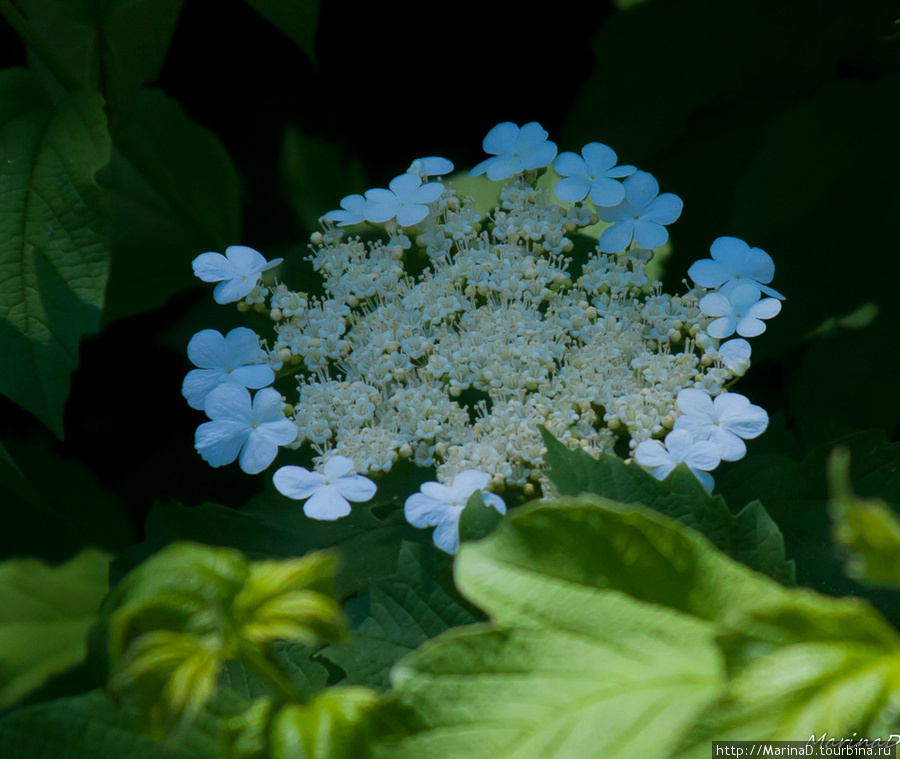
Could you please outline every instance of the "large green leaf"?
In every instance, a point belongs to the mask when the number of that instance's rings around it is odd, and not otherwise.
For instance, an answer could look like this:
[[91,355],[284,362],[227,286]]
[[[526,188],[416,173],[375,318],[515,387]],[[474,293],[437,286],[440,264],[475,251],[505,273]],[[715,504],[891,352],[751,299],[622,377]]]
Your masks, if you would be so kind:
[[681,466],[661,483],[640,467],[627,465],[617,457],[605,456],[595,459],[582,450],[569,450],[544,429],[543,436],[547,448],[546,461],[550,467],[549,476],[562,495],[576,495],[586,491],[623,503],[640,503],[668,516],[675,518],[706,535],[714,544],[733,558],[784,583],[794,583],[794,563],[786,560],[783,537],[777,526],[760,502],[753,500],[735,515],[728,508],[722,497],[709,495],[696,478]]
[[[653,521],[645,511],[628,513],[603,508],[596,498],[588,496],[520,510],[482,543],[463,545],[456,563],[457,582],[463,594],[490,614],[495,626],[478,625],[453,630],[428,643],[396,667],[392,676],[399,701],[414,711],[422,727],[412,735],[386,748],[384,756],[517,759],[657,756],[713,696],[724,675],[714,642],[715,624],[682,611],[690,602],[684,588],[713,554],[712,548],[681,554],[688,547],[671,524]],[[629,596],[631,589],[646,598]]]
[[432,549],[404,542],[399,554],[397,572],[391,576],[374,580],[364,598],[348,607],[350,617],[362,617],[345,641],[325,648],[320,655],[342,668],[347,675],[341,684],[364,685],[382,689],[387,688],[390,668],[400,659],[428,640],[451,627],[473,623],[476,619],[450,583],[442,582],[445,576],[449,577],[449,557]]
[[144,90],[135,104],[133,117],[113,130],[117,149],[109,168],[100,175],[112,216],[111,240],[112,262],[106,320],[159,307],[175,293],[196,284],[190,261],[205,250],[221,250],[240,241],[240,199],[236,172],[225,149],[213,134],[191,121],[176,102],[157,90]]
[[63,433],[62,413],[69,392],[70,376],[77,364],[80,337],[98,328],[109,264],[105,241],[106,213],[103,196],[93,177],[110,160],[111,148],[101,97],[95,93],[79,93],[63,96],[54,107],[36,94],[37,84],[28,74],[16,69],[0,73],[0,101],[6,101],[0,112],[0,214],[4,231],[0,244],[0,392],[31,412],[61,437]]
[[[128,118],[141,85],[155,79],[160,73],[182,5],[184,0],[20,0],[18,3],[36,34],[58,59],[69,75],[82,89],[103,92],[112,121]],[[45,67],[40,54],[31,54],[31,63],[49,92],[62,91],[55,72]]]
[[172,759],[215,759],[218,722],[204,715],[187,731],[166,743],[158,742],[142,735],[134,710],[119,708],[105,692],[94,691],[84,695],[31,706],[11,712],[0,721],[0,755],[17,759]]
[[51,566],[34,559],[17,559],[0,562],[0,708],[8,707],[45,682],[48,678],[77,664],[85,658],[87,633],[108,590],[108,567],[111,556],[90,548],[61,566]]
[[382,742],[384,757],[533,759],[653,756],[708,757],[710,739],[807,739],[811,733],[884,730],[892,701],[900,694],[900,636],[868,604],[857,599],[830,599],[805,590],[789,590],[724,556],[699,534],[645,508],[586,496],[536,504],[517,511],[483,542],[461,547],[455,573],[462,593],[489,613],[494,624],[455,629],[429,642],[394,668],[393,679],[397,701],[413,712],[411,734]]

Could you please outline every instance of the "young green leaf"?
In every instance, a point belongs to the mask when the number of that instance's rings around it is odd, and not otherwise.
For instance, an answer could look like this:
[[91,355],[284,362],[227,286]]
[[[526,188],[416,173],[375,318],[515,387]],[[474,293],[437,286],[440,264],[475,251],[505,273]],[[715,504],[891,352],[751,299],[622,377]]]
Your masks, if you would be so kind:
[[850,455],[848,449],[840,447],[833,451],[828,466],[833,534],[834,540],[846,550],[845,570],[850,577],[856,580],[893,587],[900,587],[900,519],[887,503],[879,499],[863,499],[854,495],[850,482]]

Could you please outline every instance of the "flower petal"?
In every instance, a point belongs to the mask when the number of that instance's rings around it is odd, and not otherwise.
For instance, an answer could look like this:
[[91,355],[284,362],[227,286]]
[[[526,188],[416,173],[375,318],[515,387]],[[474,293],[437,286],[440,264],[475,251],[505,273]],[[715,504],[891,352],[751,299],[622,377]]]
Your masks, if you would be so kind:
[[280,467],[273,476],[273,483],[278,491],[283,495],[294,500],[304,500],[311,497],[315,492],[324,486],[325,475],[315,472],[311,472],[303,467],[290,465]]
[[444,518],[449,507],[447,501],[436,499],[424,493],[416,493],[407,498],[404,505],[404,513],[407,520],[413,527],[422,528],[438,524]]
[[482,146],[484,151],[490,154],[499,155],[503,153],[510,152],[514,149],[519,131],[518,126],[510,121],[498,124],[489,131],[483,141]]
[[334,521],[351,513],[351,507],[348,501],[342,497],[334,486],[323,486],[312,496],[306,502],[303,507],[304,512],[308,518],[324,521]]
[[623,250],[631,243],[635,228],[635,222],[632,220],[626,220],[615,223],[603,230],[598,242],[598,247],[600,251],[607,253],[617,253]]
[[[228,352],[226,339],[217,330],[206,329],[194,334],[187,346],[187,356],[192,363],[199,368],[206,369],[221,368],[226,366]],[[259,345],[257,341],[257,350]]]
[[568,176],[556,182],[553,189],[557,197],[561,200],[567,202],[575,202],[583,200],[588,194],[591,188],[591,183],[586,177],[580,176]]
[[599,174],[603,174],[615,165],[617,158],[616,154],[613,149],[606,145],[598,142],[593,142],[584,146],[582,153],[585,161],[590,168],[591,173]]
[[198,256],[193,260],[192,265],[195,276],[206,282],[217,282],[223,280],[231,279],[236,273],[234,265],[224,256],[218,253],[212,252],[207,252]]
[[362,475],[355,474],[342,476],[334,485],[340,494],[349,501],[358,502],[364,502],[370,500],[375,494],[377,490],[377,486],[372,480]]

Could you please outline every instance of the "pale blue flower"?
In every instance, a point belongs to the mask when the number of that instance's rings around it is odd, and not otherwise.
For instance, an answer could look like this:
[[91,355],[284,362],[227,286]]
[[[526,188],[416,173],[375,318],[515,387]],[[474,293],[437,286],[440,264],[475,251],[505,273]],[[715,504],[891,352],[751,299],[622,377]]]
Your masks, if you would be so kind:
[[303,507],[304,513],[312,519],[332,521],[348,515],[351,510],[350,502],[364,502],[370,500],[378,488],[370,479],[355,473],[355,464],[350,458],[339,455],[333,455],[325,462],[322,472],[311,472],[304,467],[294,466],[285,466],[278,469],[272,479],[277,490],[288,498],[307,501]]
[[736,332],[742,337],[754,337],[764,332],[766,328],[764,321],[777,315],[781,309],[781,302],[773,298],[760,299],[760,291],[756,283],[740,283],[734,286],[724,287],[719,291],[706,294],[699,302],[700,310],[709,316],[716,317],[707,327],[706,331],[711,336],[718,339],[729,337]]
[[347,226],[364,222],[365,220],[365,212],[366,200],[364,196],[357,194],[353,194],[344,197],[340,202],[341,209],[330,211],[323,216],[324,220],[336,222],[338,226]]
[[195,447],[203,459],[214,467],[230,464],[237,458],[242,470],[250,474],[259,473],[271,464],[277,454],[279,446],[287,445],[296,439],[298,431],[297,426],[283,415],[281,394],[273,388],[265,388],[258,391],[252,401],[248,389],[234,383],[225,383],[211,390],[206,397],[204,409],[212,421],[199,425],[195,437]]
[[188,359],[198,368],[187,373],[182,386],[182,393],[192,408],[203,409],[206,397],[211,390],[225,382],[233,382],[247,388],[260,389],[273,383],[275,376],[271,367],[260,362],[264,356],[259,339],[255,332],[245,327],[239,327],[232,330],[224,338],[218,331],[210,329],[200,331],[191,338],[187,348]]
[[453,163],[447,159],[436,156],[431,156],[414,160],[406,172],[419,176],[423,180],[429,177],[439,177],[448,175],[453,171],[454,167]]
[[421,492],[408,497],[405,503],[404,512],[407,519],[414,527],[420,528],[436,526],[433,539],[437,547],[451,554],[455,553],[459,544],[459,520],[469,498],[476,490],[480,490],[483,503],[494,508],[501,514],[506,514],[506,507],[501,497],[484,489],[491,480],[490,475],[474,470],[466,470],[456,475],[449,486],[434,482],[426,482],[420,487]]
[[546,167],[552,163],[557,153],[557,145],[547,139],[548,133],[536,122],[525,124],[520,128],[512,122],[504,122],[492,128],[483,140],[483,150],[493,156],[477,164],[469,173],[470,177],[485,173],[493,181],[501,181],[521,172]]
[[553,163],[554,170],[564,178],[555,183],[554,192],[562,200],[568,202],[580,201],[589,195],[594,205],[607,207],[619,204],[625,197],[624,186],[616,179],[629,176],[635,172],[636,168],[630,165],[616,166],[617,157],[614,151],[606,145],[595,142],[583,147],[581,156],[571,152],[561,153]]
[[422,184],[420,176],[412,173],[405,173],[391,180],[388,189],[378,188],[368,190],[365,194],[366,203],[364,210],[366,220],[375,223],[383,223],[395,218],[400,226],[407,227],[422,221],[428,214],[429,209],[427,204],[434,202],[440,197],[444,189],[442,184],[438,182]]
[[633,240],[641,248],[652,250],[664,244],[669,237],[665,226],[677,220],[681,213],[683,204],[679,197],[671,193],[660,195],[658,183],[651,174],[641,171],[637,171],[623,181],[625,197],[618,205],[608,208],[600,206],[596,209],[601,220],[612,225],[604,230],[599,239],[598,247],[604,253],[615,253],[625,250]]
[[713,477],[708,472],[717,467],[721,459],[718,447],[709,440],[698,440],[688,430],[672,430],[666,437],[664,443],[657,440],[646,440],[639,443],[634,452],[634,458],[637,463],[648,469],[651,475],[660,480],[665,479],[679,463],[684,463],[697,478],[708,492],[712,491],[714,484]]
[[708,440],[715,444],[723,461],[735,461],[747,454],[744,440],[756,438],[764,432],[769,421],[767,412],[761,407],[752,404],[745,396],[731,392],[721,393],[713,399],[706,391],[696,388],[685,388],[678,393],[676,404],[682,415],[675,420],[674,430],[686,430],[698,440]]
[[258,282],[262,272],[270,269],[281,263],[283,259],[279,258],[269,262],[257,251],[245,246],[231,246],[226,249],[224,256],[215,252],[205,252],[193,260],[193,271],[198,278],[206,282],[218,282],[213,293],[214,300],[218,303],[223,304],[239,301],[251,292]]
[[758,248],[750,248],[748,244],[738,238],[730,237],[720,237],[713,242],[710,248],[712,258],[697,261],[689,268],[688,273],[696,284],[706,288],[718,288],[731,283],[754,283],[764,294],[783,300],[785,297],[767,285],[774,278],[774,262],[766,252]]

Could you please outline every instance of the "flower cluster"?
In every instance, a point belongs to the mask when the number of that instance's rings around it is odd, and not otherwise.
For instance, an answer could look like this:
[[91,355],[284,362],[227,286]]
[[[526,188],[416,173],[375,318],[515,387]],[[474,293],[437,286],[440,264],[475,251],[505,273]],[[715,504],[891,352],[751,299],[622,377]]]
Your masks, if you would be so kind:
[[[770,256],[736,238],[720,237],[711,244],[711,259],[699,260],[688,270],[694,286],[673,296],[649,279],[647,266],[682,211],[679,197],[660,192],[656,178],[631,166],[616,166],[617,154],[599,142],[560,156],[541,125],[502,123],[489,132],[482,145],[489,156],[469,173],[499,183],[497,205],[485,214],[447,179],[453,164],[439,156],[419,159],[387,186],[344,198],[312,237],[310,261],[323,280],[320,296],[293,290],[283,283],[260,284],[260,276],[274,265],[241,249],[200,255],[194,265],[200,279],[219,282],[214,295],[219,302],[238,301],[269,313],[274,327],[270,342],[237,330],[224,337],[208,330],[196,335],[188,354],[197,367],[185,380],[184,396],[212,419],[197,430],[199,453],[215,467],[238,459],[245,471],[260,472],[272,463],[279,447],[301,449],[313,458],[313,471],[290,465],[275,472],[275,486],[285,495],[305,502],[308,516],[336,520],[376,493],[372,480],[404,460],[435,470],[436,479],[406,501],[406,517],[416,526],[436,526],[435,541],[448,552],[456,549],[458,516],[471,492],[483,490],[483,501],[503,513],[506,504],[496,493],[510,488],[526,496],[553,491],[543,469],[542,426],[567,445],[595,455],[618,453],[662,478],[682,461],[711,489],[711,469],[745,455],[745,441],[764,432],[767,413],[727,388],[750,367],[749,342],[780,309],[782,296],[768,286],[775,272]],[[298,398],[290,404],[269,386],[277,373],[295,375]],[[352,229],[361,223],[381,230],[382,238],[368,242]],[[594,236],[592,251],[576,256],[575,240]]]

